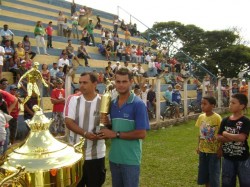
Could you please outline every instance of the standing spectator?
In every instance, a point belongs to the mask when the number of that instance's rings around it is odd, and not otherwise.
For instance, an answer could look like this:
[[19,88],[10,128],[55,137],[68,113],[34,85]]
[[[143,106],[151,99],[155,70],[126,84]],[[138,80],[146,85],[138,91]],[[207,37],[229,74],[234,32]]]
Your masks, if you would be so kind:
[[29,36],[27,35],[25,35],[22,42],[23,43],[23,47],[25,51],[26,52],[30,53],[28,54],[32,56],[29,58],[33,59],[36,55],[36,53],[32,51],[31,50],[31,45],[29,40]]
[[63,26],[65,18],[63,12],[61,11],[59,11],[57,21],[57,28],[58,26],[57,31],[57,35],[59,36],[63,36]]
[[5,52],[4,48],[0,45],[0,80],[2,76],[3,63]]
[[[43,86],[43,96],[47,96],[47,98],[50,94],[50,81],[51,83],[50,79],[51,81],[50,71],[48,69],[48,65],[46,64],[42,64],[41,74],[44,80],[47,85],[47,87]],[[45,90],[47,91],[44,91]]]
[[59,135],[57,134],[64,135],[65,133],[65,125],[63,115],[64,106],[65,102],[65,91],[63,88],[63,80],[59,78],[57,78],[56,81],[56,88],[52,90],[51,97],[51,103],[53,104],[52,117],[54,120],[51,125],[50,128],[50,132],[55,136]]
[[232,94],[240,93],[239,92],[239,88],[237,82],[234,82],[233,85],[232,90]]
[[97,21],[95,27],[95,29],[102,29],[101,20],[99,15],[96,16]]
[[87,52],[85,46],[84,48],[84,43],[85,42],[81,41],[81,44],[78,48],[78,53],[77,57],[81,59],[84,59],[85,63],[85,66],[88,67],[89,67],[88,60],[88,58],[91,58],[89,54]]
[[86,6],[81,6],[79,10],[79,24],[83,29],[84,27],[84,22],[85,22],[84,18],[86,13],[87,13]]
[[124,21],[124,19],[122,19],[120,26],[120,27],[124,32],[126,29],[126,25]]
[[166,91],[163,96],[165,98],[166,102],[166,106],[169,106],[172,102],[172,97],[173,89],[171,85],[169,85],[167,90]]
[[[131,87],[133,82],[132,75],[126,68],[122,68],[117,71],[115,77],[116,89],[119,95],[116,99],[111,101],[111,108],[110,115],[112,126],[112,130],[106,129],[102,129],[99,135],[100,138],[111,138],[111,146],[109,155],[110,167],[112,178],[112,186],[118,187],[139,186],[139,182],[140,168],[142,153],[142,141],[146,136],[146,132],[149,128],[149,122],[146,108],[142,100],[129,91]],[[108,117],[102,119],[104,124],[108,124]]]
[[239,93],[246,95],[248,98],[248,84],[247,86],[246,81],[244,78],[242,81],[242,85],[240,86]]
[[148,107],[151,108],[152,106],[153,110],[153,118],[155,118],[156,108],[156,94],[154,90],[154,86],[153,85],[149,85],[149,90],[147,94]]
[[222,120],[217,139],[222,143],[222,150],[224,158],[222,162],[222,187],[228,187],[230,186],[235,187],[237,178],[238,176],[239,186],[244,187],[250,187],[250,169],[249,165],[250,161],[249,149],[248,140],[250,129],[250,120],[244,115],[244,111],[247,107],[248,103],[248,99],[246,95],[237,93],[239,94],[235,94],[231,97],[229,109],[232,114],[228,117],[226,117]]
[[89,19],[89,22],[86,26],[87,31],[90,37],[93,44],[93,46],[95,46],[94,33],[93,34],[94,26],[92,22],[92,19]]
[[51,83],[49,84],[52,84],[53,87],[56,82],[56,73],[59,71],[58,66],[56,62],[54,62],[52,68],[48,71],[50,71],[51,79]]
[[85,160],[83,166],[83,175],[81,180],[78,185],[78,187],[89,186],[97,187],[101,187],[105,180],[106,171],[105,168],[105,150],[106,152],[105,140],[100,140],[96,133],[96,128],[100,123],[100,112],[99,114],[101,99],[100,95],[96,93],[97,78],[94,74],[89,72],[86,72],[81,74],[79,81],[81,93],[75,95],[71,95],[68,99],[66,103],[64,111],[65,121],[66,125],[70,131],[70,142],[75,143],[79,142],[80,136],[85,138],[84,152],[84,156]]
[[220,171],[221,151],[220,144],[217,140],[217,134],[219,130],[221,121],[221,116],[213,111],[213,110],[216,105],[216,101],[214,97],[210,96],[205,96],[207,97],[203,97],[201,104],[202,111],[205,113],[200,114],[196,122],[195,126],[199,128],[199,133],[197,153],[199,156],[198,185],[202,185],[214,187],[220,187]]
[[175,107],[176,111],[175,116],[176,118],[180,118],[180,114],[179,109],[181,102],[181,96],[180,92],[181,86],[178,84],[176,84],[172,94],[172,101]]
[[44,34],[45,36],[45,31],[42,25],[42,22],[40,21],[38,21],[35,28],[34,32],[36,40],[37,52],[39,54],[40,54],[40,50],[39,48],[40,44],[42,46],[44,50],[44,54],[46,55],[50,55],[47,52],[45,45]]
[[74,65],[73,60],[74,60],[80,65],[81,65],[77,56],[75,55],[74,48],[72,45],[72,42],[69,38],[68,42],[68,46],[66,47],[66,51],[69,59],[71,60],[73,65]]
[[137,47],[136,54],[137,58],[136,62],[139,63],[143,62],[142,61],[143,50],[139,44]]
[[21,103],[21,101],[19,97],[18,89],[17,89],[16,85],[11,85],[10,88],[10,94],[14,96],[18,99],[18,102],[16,104],[14,108],[10,114],[12,117],[12,118],[9,122],[10,138],[10,143],[13,144],[14,144],[17,132],[18,118],[20,109],[19,108],[19,103]]
[[67,18],[65,18],[64,21],[62,28],[63,26],[63,36],[69,39],[71,37],[71,33],[72,31],[70,27],[69,26]]
[[5,43],[8,39],[11,43],[12,48],[14,48],[14,33],[9,29],[7,24],[5,24],[4,23],[3,28],[4,29],[0,30],[0,35],[2,39],[2,41],[1,45],[4,46],[5,46]]
[[72,22],[72,31],[74,40],[76,37],[77,39],[78,40],[79,40],[78,25],[78,19],[79,19],[76,11],[71,18]]
[[71,4],[71,16],[73,16],[76,11],[76,5],[74,1],[75,0],[73,0]]
[[125,37],[125,44],[126,46],[130,44],[131,44],[130,37],[131,35],[127,27],[124,33]]
[[131,61],[131,45],[127,45],[125,48],[125,60],[127,61]]
[[137,54],[136,56],[137,50],[135,45],[132,45],[131,54],[131,62],[135,63],[136,61],[137,63]]
[[8,123],[11,118],[12,118],[9,114],[7,109],[7,105],[3,98],[2,94],[0,92],[0,156],[6,151],[7,147],[5,145],[7,144],[8,146],[7,140],[8,142],[9,130]]
[[[113,37],[114,47],[114,51],[118,50],[117,49],[118,44],[119,46],[119,37],[118,33],[114,33]],[[112,38],[109,39],[112,40]]]
[[118,16],[114,16],[113,23],[114,31],[113,29],[114,33],[117,33],[118,29],[118,27],[119,21]]
[[47,48],[53,48],[52,45],[52,37],[53,31],[52,22],[51,20],[45,30],[47,34]]

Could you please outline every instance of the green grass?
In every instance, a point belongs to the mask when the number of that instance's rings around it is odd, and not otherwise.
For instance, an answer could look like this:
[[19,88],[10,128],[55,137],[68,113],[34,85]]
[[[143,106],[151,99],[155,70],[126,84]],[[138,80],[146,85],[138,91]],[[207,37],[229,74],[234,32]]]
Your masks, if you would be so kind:
[[[196,182],[197,178],[198,164],[198,156],[196,153],[198,130],[198,128],[194,126],[195,122],[194,120],[189,121],[180,125],[158,130],[151,130],[147,133],[147,137],[143,142],[143,152],[141,168],[140,183],[140,187],[196,187],[198,186]],[[108,157],[107,159],[106,165],[107,169],[107,178],[104,187],[108,187],[111,186],[111,176],[108,164]],[[109,140],[107,143],[107,154],[110,146]]]

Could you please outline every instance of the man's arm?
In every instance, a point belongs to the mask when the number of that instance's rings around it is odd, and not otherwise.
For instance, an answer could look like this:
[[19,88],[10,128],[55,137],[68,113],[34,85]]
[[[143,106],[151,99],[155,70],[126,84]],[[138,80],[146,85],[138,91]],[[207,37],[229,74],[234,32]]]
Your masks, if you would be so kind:
[[19,100],[15,97],[14,101],[12,102],[8,108],[8,109],[9,115],[15,107],[18,101]]
[[[120,137],[118,138],[123,139],[129,140],[144,139],[146,136],[146,130],[132,130],[134,131],[124,132],[120,132]],[[117,132],[107,129],[102,129],[100,134],[98,135],[99,137],[104,139],[108,138],[113,139],[111,138],[116,138]]]
[[232,134],[225,131],[224,130],[222,134],[223,136],[224,137],[230,140],[231,141],[242,142],[246,140],[247,136],[247,135],[243,133],[237,134]]
[[219,134],[217,136],[217,140],[222,143],[230,142],[233,141]]

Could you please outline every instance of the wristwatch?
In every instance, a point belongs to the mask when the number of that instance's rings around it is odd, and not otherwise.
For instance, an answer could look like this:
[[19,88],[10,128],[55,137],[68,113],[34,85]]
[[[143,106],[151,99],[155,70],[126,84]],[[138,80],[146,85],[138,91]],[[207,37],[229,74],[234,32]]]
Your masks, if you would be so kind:
[[116,138],[120,138],[120,131],[117,131],[116,134]]

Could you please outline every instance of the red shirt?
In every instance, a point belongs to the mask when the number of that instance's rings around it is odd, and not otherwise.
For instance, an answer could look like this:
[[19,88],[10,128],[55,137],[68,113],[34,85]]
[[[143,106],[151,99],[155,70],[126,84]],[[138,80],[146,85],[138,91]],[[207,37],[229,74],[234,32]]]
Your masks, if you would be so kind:
[[18,101],[10,114],[13,118],[17,119],[19,115],[19,104]]
[[46,30],[47,35],[52,36],[53,30],[54,29],[50,26],[48,26],[47,25]]
[[3,98],[7,105],[8,108],[16,99],[16,97],[9,93],[5,91],[0,89],[0,93],[2,94]]
[[[52,98],[56,99],[65,98],[65,90],[63,89],[58,89],[56,88],[52,90],[51,97]],[[64,108],[64,104],[66,103],[62,102],[64,103],[53,104],[53,112],[63,112]]]

